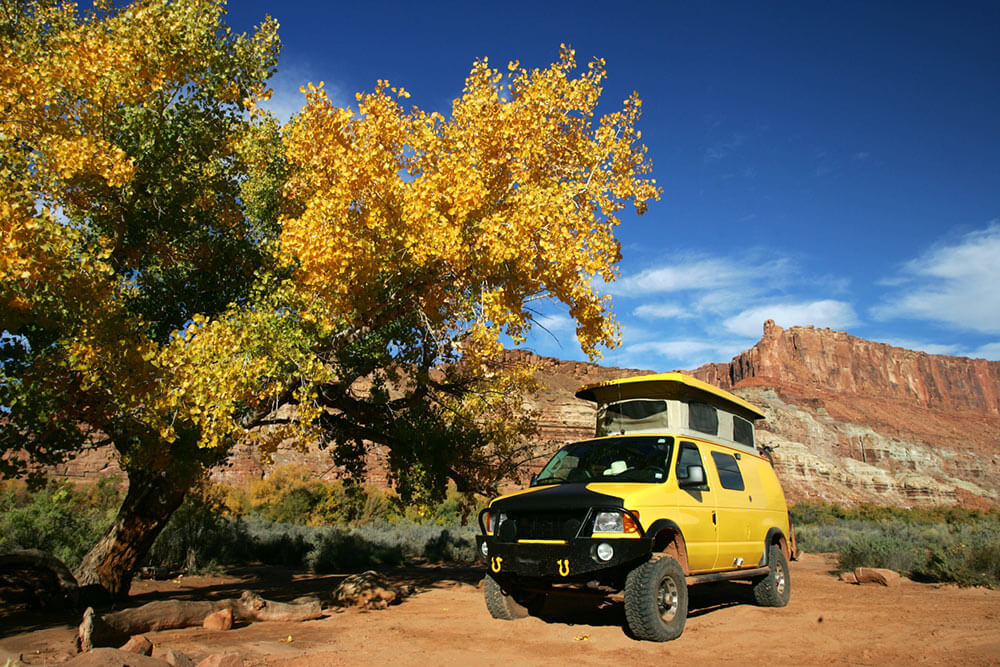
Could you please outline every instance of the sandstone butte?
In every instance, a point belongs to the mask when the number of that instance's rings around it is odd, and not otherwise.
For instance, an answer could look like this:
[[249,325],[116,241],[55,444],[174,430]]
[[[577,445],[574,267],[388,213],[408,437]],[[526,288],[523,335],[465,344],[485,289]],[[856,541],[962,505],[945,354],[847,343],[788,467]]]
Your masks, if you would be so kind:
[[[711,363],[688,372],[701,379],[731,391],[760,407],[768,417],[757,425],[757,441],[773,449],[774,462],[789,501],[822,500],[852,505],[863,502],[908,507],[951,504],[982,508],[1000,506],[1000,362],[922,353],[862,339],[843,332],[807,327],[782,328],[768,320],[761,341],[728,363]],[[574,398],[574,391],[584,384],[654,371],[616,368],[536,356],[524,351],[509,351],[511,358],[529,358],[538,364],[545,390],[525,405],[541,412],[539,450],[547,455],[566,442],[592,436],[594,427],[594,405]],[[272,466],[262,466],[252,446],[242,446],[212,477],[219,482],[239,482],[264,477]],[[53,471],[77,480],[115,473],[117,466],[109,450],[91,452]],[[338,472],[324,451],[287,447],[275,454],[273,465],[296,463],[306,466],[321,478],[335,478]],[[372,482],[386,483],[377,447],[369,457]]]

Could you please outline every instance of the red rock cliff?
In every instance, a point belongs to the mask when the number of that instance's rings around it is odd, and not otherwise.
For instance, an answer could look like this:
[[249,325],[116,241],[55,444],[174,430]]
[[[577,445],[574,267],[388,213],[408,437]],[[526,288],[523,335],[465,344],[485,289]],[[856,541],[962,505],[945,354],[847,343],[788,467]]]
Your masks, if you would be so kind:
[[728,364],[708,364],[692,372],[699,378],[727,389],[743,386],[775,386],[799,391],[867,396],[913,402],[935,410],[976,412],[1000,416],[1000,362],[923,353],[858,338],[843,332],[807,327],[794,327],[784,330],[769,319],[764,325],[764,336],[755,346],[737,356]]

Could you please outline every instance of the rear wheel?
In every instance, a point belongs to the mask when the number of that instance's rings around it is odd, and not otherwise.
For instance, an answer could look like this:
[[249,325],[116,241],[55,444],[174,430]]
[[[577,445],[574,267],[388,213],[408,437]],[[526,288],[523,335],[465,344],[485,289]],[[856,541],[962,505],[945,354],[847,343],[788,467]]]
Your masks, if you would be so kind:
[[688,592],[684,573],[678,562],[672,557],[659,555],[632,570],[626,578],[625,593],[625,611],[629,629],[636,638],[654,641],[668,641],[681,636],[685,625],[688,607]]
[[790,586],[789,567],[786,557],[778,545],[773,544],[769,547],[768,554],[769,574],[754,581],[753,586],[753,596],[758,605],[771,607],[782,607],[788,604],[790,597]]
[[495,618],[503,620],[515,620],[528,617],[528,609],[516,601],[510,593],[504,590],[501,586],[491,575],[487,574],[484,581],[484,598],[490,614]]

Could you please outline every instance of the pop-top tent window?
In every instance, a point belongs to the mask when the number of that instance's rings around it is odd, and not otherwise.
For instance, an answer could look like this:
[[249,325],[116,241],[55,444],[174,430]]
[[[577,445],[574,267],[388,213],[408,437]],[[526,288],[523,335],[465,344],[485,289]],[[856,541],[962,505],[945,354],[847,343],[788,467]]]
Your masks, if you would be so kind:
[[693,401],[689,403],[689,427],[694,430],[711,435],[717,435],[719,421],[716,408],[705,403]]
[[752,423],[747,420],[734,415],[733,418],[733,440],[739,443],[750,447],[754,447],[754,436]]
[[618,433],[622,431],[631,432],[652,429],[661,429],[668,426],[667,402],[664,400],[634,399],[613,403],[602,407],[599,412],[598,419],[598,435],[601,436]]

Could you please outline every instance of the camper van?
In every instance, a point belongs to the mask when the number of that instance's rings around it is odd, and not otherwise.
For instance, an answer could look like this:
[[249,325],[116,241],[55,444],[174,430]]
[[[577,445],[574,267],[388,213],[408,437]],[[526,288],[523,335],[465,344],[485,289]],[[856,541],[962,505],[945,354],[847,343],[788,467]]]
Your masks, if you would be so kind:
[[629,631],[640,640],[668,641],[681,635],[687,618],[688,586],[710,581],[746,580],[758,605],[786,606],[790,595],[789,560],[792,547],[790,521],[783,492],[769,459],[761,453],[755,440],[754,421],[765,417],[757,407],[732,394],[680,372],[624,378],[581,387],[575,396],[596,403],[596,437],[561,447],[533,479],[529,488],[494,499],[480,515],[477,546],[486,566],[484,592],[487,609],[495,618],[511,620],[525,616],[552,592],[622,595]]

